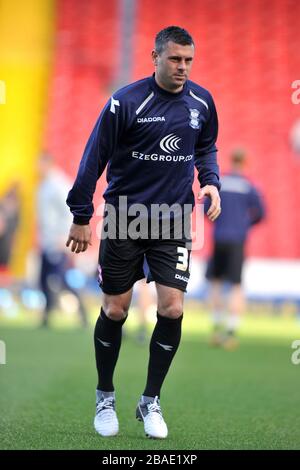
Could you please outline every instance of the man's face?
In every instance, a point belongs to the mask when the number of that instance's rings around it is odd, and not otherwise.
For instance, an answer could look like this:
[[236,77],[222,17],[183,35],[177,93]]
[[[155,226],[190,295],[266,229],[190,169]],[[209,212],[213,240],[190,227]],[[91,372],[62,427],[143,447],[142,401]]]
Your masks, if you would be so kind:
[[184,84],[188,78],[190,73],[194,55],[194,45],[185,45],[185,46],[169,41],[168,42],[163,51],[158,55],[156,51],[152,51],[152,56],[155,67],[155,75],[157,83],[164,89],[171,92],[178,92],[182,90]]

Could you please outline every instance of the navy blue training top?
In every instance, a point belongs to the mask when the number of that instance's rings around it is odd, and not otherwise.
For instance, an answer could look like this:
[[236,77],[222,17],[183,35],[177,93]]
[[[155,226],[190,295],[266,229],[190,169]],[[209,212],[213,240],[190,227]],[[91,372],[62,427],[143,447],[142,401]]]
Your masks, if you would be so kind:
[[218,131],[218,121],[214,102],[209,92],[191,81],[185,83],[182,91],[176,94],[165,91],[158,86],[153,75],[129,85],[115,92],[101,112],[86,146],[75,182],[67,198],[67,203],[74,217],[74,223],[87,224],[93,213],[93,196],[97,181],[107,165],[107,187],[104,194],[106,202],[118,207],[119,196],[127,196],[129,206],[135,203],[142,203],[150,209],[151,204],[195,204],[192,189],[194,177],[194,164],[197,168],[199,181],[202,187],[209,184],[220,188],[219,173],[216,156],[216,142]]

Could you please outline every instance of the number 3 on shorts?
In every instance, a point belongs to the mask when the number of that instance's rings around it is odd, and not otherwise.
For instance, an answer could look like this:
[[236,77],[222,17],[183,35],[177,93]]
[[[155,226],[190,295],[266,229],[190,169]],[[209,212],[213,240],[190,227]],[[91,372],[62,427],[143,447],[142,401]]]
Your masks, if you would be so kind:
[[186,271],[188,267],[188,252],[187,248],[183,247],[177,247],[178,258],[178,262],[176,265],[176,269],[183,271]]

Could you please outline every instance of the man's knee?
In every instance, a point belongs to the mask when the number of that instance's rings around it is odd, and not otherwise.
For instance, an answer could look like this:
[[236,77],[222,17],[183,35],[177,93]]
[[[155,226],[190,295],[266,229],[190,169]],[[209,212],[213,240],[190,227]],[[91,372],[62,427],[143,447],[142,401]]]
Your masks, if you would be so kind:
[[122,320],[127,317],[130,304],[130,300],[129,302],[128,299],[125,299],[121,296],[104,296],[103,303],[103,309],[105,313],[108,318],[114,321],[118,321]]
[[162,316],[172,319],[178,319],[176,318],[182,317],[181,316],[183,312],[183,306],[182,302],[178,301],[173,301],[171,302],[165,302],[160,304],[158,311],[158,313]]
[[162,316],[172,319],[178,319],[182,314],[183,310],[183,306],[184,296],[183,292],[177,289],[170,287],[161,285],[157,283],[156,285],[158,297],[158,313]]
[[114,321],[118,321],[122,320],[127,317],[128,312],[128,308],[127,310],[122,306],[109,304],[109,305],[104,306],[104,311],[107,317],[112,320]]

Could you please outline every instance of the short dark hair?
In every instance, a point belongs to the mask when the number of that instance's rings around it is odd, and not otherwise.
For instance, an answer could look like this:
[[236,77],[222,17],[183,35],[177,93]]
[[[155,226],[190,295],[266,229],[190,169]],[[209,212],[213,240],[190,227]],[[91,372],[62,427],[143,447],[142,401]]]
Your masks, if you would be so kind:
[[177,26],[170,26],[158,32],[155,38],[155,50],[159,55],[163,50],[168,41],[171,41],[177,44],[184,45],[195,45],[192,36],[184,29]]

